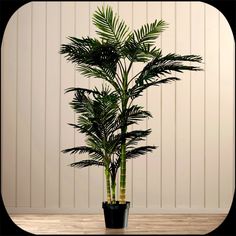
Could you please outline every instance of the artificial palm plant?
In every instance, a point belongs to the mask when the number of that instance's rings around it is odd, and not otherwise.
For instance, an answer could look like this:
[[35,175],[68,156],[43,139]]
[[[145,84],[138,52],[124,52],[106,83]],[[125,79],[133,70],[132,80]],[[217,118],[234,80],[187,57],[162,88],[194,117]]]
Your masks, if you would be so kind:
[[[71,163],[71,167],[77,167],[82,168],[90,166],[103,166],[104,168],[106,178],[107,202],[109,203],[116,203],[116,178],[117,172],[120,166],[121,159],[120,158],[121,134],[119,131],[121,127],[121,118],[119,112],[119,98],[115,92],[110,90],[107,86],[102,86],[101,92],[96,89],[90,90],[78,88],[71,88],[66,91],[75,91],[75,96],[70,104],[75,111],[75,112],[79,114],[78,119],[76,124],[69,124],[80,132],[85,134],[87,138],[85,146],[79,146],[63,150],[63,153],[80,154],[85,153],[89,153],[89,159],[83,160],[77,162]],[[126,133],[126,141],[127,139],[126,147],[128,151],[126,157],[128,159],[135,158],[155,148],[155,146],[142,146],[135,148],[132,146],[149,134],[151,130],[147,130],[136,130]],[[135,120],[130,116],[128,125],[135,123]]]
[[[70,43],[62,45],[60,53],[65,55],[68,60],[76,64],[78,70],[87,78],[92,77],[99,78],[109,84],[113,94],[116,98],[114,102],[116,118],[119,123],[119,142],[115,143],[117,145],[111,152],[115,151],[118,158],[120,170],[120,189],[119,204],[126,204],[126,162],[131,151],[128,150],[129,142],[128,138],[130,133],[126,127],[131,124],[152,116],[148,111],[144,111],[142,107],[133,103],[136,98],[142,95],[145,90],[151,86],[157,86],[174,81],[179,80],[179,78],[173,77],[168,77],[172,72],[195,71],[200,70],[199,66],[189,65],[185,65],[184,62],[201,62],[201,57],[196,55],[185,55],[183,56],[173,53],[162,55],[162,50],[154,46],[156,40],[162,31],[166,29],[167,25],[163,20],[145,24],[139,29],[130,32],[128,27],[113,11],[111,7],[106,7],[98,8],[93,15],[93,23],[97,28],[96,32],[99,38],[84,37],[80,38],[73,37],[69,37]],[[130,76],[132,67],[136,62],[142,62],[143,66],[142,70],[134,76]],[[138,139],[142,139],[150,133],[150,129],[145,131],[134,131],[133,135]],[[137,153],[143,154],[156,148],[153,146],[140,149],[140,153],[136,148]],[[70,91],[83,92],[86,90],[79,88],[74,88]],[[94,90],[87,90],[85,91],[94,94]],[[137,143],[137,141],[131,142],[134,147]],[[80,101],[78,100],[75,106],[79,106]]]

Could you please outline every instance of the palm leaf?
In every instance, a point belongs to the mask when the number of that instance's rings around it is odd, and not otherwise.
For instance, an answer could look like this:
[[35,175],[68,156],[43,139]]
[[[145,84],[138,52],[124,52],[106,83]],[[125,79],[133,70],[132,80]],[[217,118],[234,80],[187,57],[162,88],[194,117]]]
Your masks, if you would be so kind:
[[100,37],[103,40],[111,42],[114,44],[120,45],[128,36],[129,27],[128,29],[128,27],[123,20],[121,22],[116,14],[114,14],[112,8],[109,6],[105,7],[107,8],[101,7],[103,8],[98,8],[93,15],[92,19],[93,23],[98,29],[96,32]]
[[162,31],[166,28],[167,24],[162,20],[159,21],[155,20],[154,22],[150,24],[148,23],[144,25],[139,29],[134,31],[129,37],[125,43],[123,48],[121,52],[123,57],[127,57],[130,61],[134,61],[145,62],[152,58],[154,58],[160,55],[160,49],[153,48],[150,46],[154,46],[155,41]]
[[125,110],[125,114],[127,125],[135,124],[139,121],[143,119],[148,117],[152,117],[151,113],[148,111],[143,110],[143,107],[142,107],[138,105],[133,105],[131,106]]
[[155,20],[154,22],[150,24],[148,23],[144,25],[139,29],[134,31],[133,36],[130,36],[134,38],[131,41],[133,40],[139,43],[139,44],[143,43],[147,44],[152,45],[156,42],[155,41],[160,34],[162,32],[166,29],[167,25],[167,24],[165,21],[161,20],[159,21]]
[[173,71],[179,72],[183,72],[184,70],[188,70],[197,71],[201,70],[199,67],[195,66],[185,65],[180,62],[186,61],[191,62],[201,62],[202,58],[200,56],[194,55],[186,55],[182,56],[177,54],[169,54],[165,56],[159,56],[155,58],[144,67],[139,77],[136,81],[138,83],[143,83],[148,80],[153,78],[154,77],[160,77],[160,75],[169,74]]
[[93,90],[85,88],[74,87],[70,87],[70,88],[65,89],[65,93],[71,92],[75,92],[78,91],[84,93],[89,93],[87,94],[94,93],[92,94],[97,94],[100,92],[97,90]]
[[82,160],[82,161],[71,163],[70,166],[73,167],[82,168],[92,166],[104,166],[104,163],[102,161],[90,160]]
[[126,157],[128,159],[130,159],[138,157],[147,153],[147,152],[151,152],[158,147],[154,146],[140,146],[142,147],[138,147],[131,150],[127,152]]
[[157,80],[159,79],[155,79],[150,82],[146,82],[145,84],[136,84],[131,88],[130,88],[128,92],[131,98],[132,99],[137,98],[135,97],[141,96],[143,91],[149,87],[152,86],[160,86],[162,84],[170,83],[174,81],[180,80],[180,78],[174,77],[168,77],[168,78]]
[[90,147],[88,146],[78,146],[80,147],[75,147],[66,149],[61,152],[66,153],[74,154],[76,153],[81,154],[86,153],[91,154],[95,153],[101,157],[103,156],[103,154],[99,149]]
[[114,81],[115,76],[114,73],[116,73],[108,68],[101,67],[97,67],[91,66],[84,64],[82,64],[78,66],[79,70],[80,70],[81,74],[88,78],[99,78],[104,80],[110,83],[117,91],[119,90],[119,86],[115,80]]

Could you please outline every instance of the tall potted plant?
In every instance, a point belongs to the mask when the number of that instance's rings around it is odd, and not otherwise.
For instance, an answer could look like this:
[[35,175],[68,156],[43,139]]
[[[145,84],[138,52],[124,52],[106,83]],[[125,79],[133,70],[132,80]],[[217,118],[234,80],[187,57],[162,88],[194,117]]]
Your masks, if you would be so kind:
[[[151,116],[150,112],[146,111],[140,106],[133,103],[136,98],[142,95],[145,90],[151,86],[156,86],[178,80],[180,78],[172,77],[167,77],[171,72],[195,71],[201,70],[198,66],[188,65],[182,64],[185,62],[202,62],[201,57],[196,55],[185,55],[183,56],[172,53],[163,56],[161,50],[154,46],[155,41],[162,31],[166,28],[167,24],[162,20],[158,21],[156,20],[150,24],[145,24],[139,29],[131,32],[125,22],[118,17],[113,11],[110,6],[98,8],[93,15],[93,23],[97,28],[96,32],[100,39],[88,37],[83,38],[69,37],[70,43],[62,45],[60,53],[65,55],[68,60],[76,64],[79,71],[87,78],[92,77],[99,78],[109,84],[111,90],[102,89],[102,92],[97,89],[72,88],[67,91],[75,91],[75,97],[80,93],[86,96],[85,93],[92,95],[95,103],[98,93],[101,98],[111,94],[116,98],[113,100],[114,110],[110,109],[113,114],[113,118],[110,125],[114,127],[118,127],[117,139],[113,146],[111,139],[104,139],[106,127],[99,136],[108,143],[105,144],[112,147],[109,155],[109,160],[105,166],[105,170],[107,178],[107,184],[110,175],[112,181],[113,171],[112,156],[116,154],[116,172],[120,167],[120,195],[118,201],[109,201],[109,196],[103,204],[105,220],[112,219],[110,222],[106,222],[106,227],[123,227],[127,226],[127,215],[129,204],[126,200],[126,161],[130,158],[140,156],[156,148],[155,146],[148,146],[133,148],[139,140],[143,140],[152,130],[136,130],[129,133],[127,128],[130,124],[137,123],[141,120]],[[143,62],[143,68],[135,75],[131,77],[130,73],[133,65],[137,62]],[[74,100],[74,108],[79,109],[82,100]],[[84,132],[88,136],[94,137],[80,128],[81,124],[80,118],[78,122],[80,132]],[[123,218],[120,223],[115,224],[118,215]],[[94,143],[94,147],[104,152],[102,147]],[[76,147],[64,151],[74,153],[76,149]],[[94,154],[87,150],[87,151],[92,158]],[[90,125],[94,122],[100,122],[94,118]],[[82,110],[76,110],[84,115]],[[71,166],[84,166],[74,164]],[[106,217],[107,211],[110,217]],[[100,99],[99,103],[105,102]],[[102,156],[104,161],[106,156]]]

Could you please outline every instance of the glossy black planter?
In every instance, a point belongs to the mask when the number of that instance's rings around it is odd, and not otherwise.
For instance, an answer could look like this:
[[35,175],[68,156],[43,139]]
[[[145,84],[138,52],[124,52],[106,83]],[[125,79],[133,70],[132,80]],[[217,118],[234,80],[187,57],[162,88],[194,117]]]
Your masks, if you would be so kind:
[[119,204],[119,202],[117,200],[116,204],[107,204],[107,202],[103,202],[102,205],[104,211],[104,215],[106,228],[124,228],[128,226],[128,216],[129,212],[130,202],[126,202],[126,204]]

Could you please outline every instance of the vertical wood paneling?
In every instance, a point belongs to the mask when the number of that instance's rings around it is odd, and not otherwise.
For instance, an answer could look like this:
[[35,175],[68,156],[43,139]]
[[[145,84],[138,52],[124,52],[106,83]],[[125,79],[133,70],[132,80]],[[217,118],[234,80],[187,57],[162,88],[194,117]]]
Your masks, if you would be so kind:
[[[153,207],[155,206],[160,207],[161,198],[160,200],[161,187],[161,129],[161,88],[159,85],[158,87],[150,87],[147,92],[147,110],[150,111],[153,117],[147,120],[148,128],[152,128],[152,133],[147,137],[147,141],[149,145],[153,145],[158,146],[157,149],[152,152],[147,154],[147,201],[148,207]],[[161,2],[148,2],[147,8],[148,22],[151,23],[157,20],[161,20]],[[161,49],[161,38],[159,37],[156,41],[156,47]]]
[[[198,72],[192,72],[191,75],[191,148],[190,146],[191,152],[191,208],[197,208],[204,207],[204,180],[205,182],[204,173],[204,156],[205,158],[204,149],[204,75],[205,71],[200,71]],[[191,2],[191,53],[194,54],[200,55],[203,57],[203,61],[205,62],[204,53],[204,4],[197,2]],[[204,63],[200,66],[204,69]]]
[[[8,23],[6,27],[2,43],[1,66],[1,166],[2,194],[3,200],[6,206],[16,206],[16,159],[17,155],[16,150],[16,145],[17,141],[16,136],[17,128],[16,124],[17,120],[17,57],[17,12],[11,18]],[[10,93],[7,91],[11,91]]]
[[210,208],[214,208],[218,207],[218,181],[219,149],[219,97],[219,46],[219,24],[218,26],[219,20],[218,11],[215,10],[215,8],[209,5],[205,5],[206,15],[206,28],[205,61],[206,61],[205,68],[205,87],[206,92],[205,96],[205,159],[206,177],[205,181],[206,186],[205,188],[206,206]]
[[[101,203],[103,199],[103,188],[104,174],[103,169],[102,167],[98,167],[94,166],[96,167],[89,167],[89,207],[94,208],[100,208],[101,207]],[[90,36],[93,37],[97,37],[95,31],[95,27],[92,22],[92,16],[97,7],[102,7],[103,3],[104,2],[90,2]],[[102,83],[101,79],[94,78],[90,78],[90,88],[92,89],[96,87],[101,90]]]
[[45,115],[46,119],[45,156],[45,164],[46,168],[45,173],[46,184],[45,182],[46,202],[46,207],[54,208],[59,207],[59,192],[60,188],[59,184],[60,174],[60,149],[59,145],[60,133],[59,126],[60,128],[60,99],[59,101],[60,93],[60,56],[58,52],[60,48],[60,4],[58,3],[46,2],[46,21],[47,25],[46,30],[46,58],[45,56],[46,64],[46,88],[45,86],[46,94],[46,106]]
[[[75,207],[81,208],[88,207],[89,205],[88,198],[89,200],[89,189],[88,172],[89,172],[88,168],[83,168],[85,169],[76,169],[75,172]],[[76,16],[75,20],[76,20],[75,24],[76,28],[76,37],[85,37],[89,35],[89,24],[90,20],[89,7],[89,2],[77,2],[76,5]],[[83,77],[79,72],[80,71],[76,71],[76,87],[88,88],[89,86],[89,79]],[[81,146],[85,145],[85,135],[80,133],[76,131],[75,139],[75,143],[77,146]],[[75,160],[80,160],[85,159],[89,156],[86,154],[81,154],[77,156],[76,156]],[[77,120],[77,115],[76,118]]]
[[45,23],[46,5],[43,1],[43,3],[34,2],[32,5],[32,78],[31,76],[32,84],[32,90],[31,97],[32,95],[31,116],[31,182],[31,207],[44,207],[45,203],[45,187],[44,189],[45,181],[45,96],[45,39]]
[[[161,48],[164,55],[173,52],[180,54],[197,54],[203,57],[202,72],[175,74],[183,80],[174,83],[149,89],[136,102],[152,113],[153,117],[131,128],[143,129],[151,128],[152,132],[147,140],[147,144],[160,146],[154,152],[127,163],[127,199],[136,209],[172,209],[176,207],[180,209],[226,209],[230,207],[234,189],[234,131],[233,127],[234,115],[233,103],[234,93],[234,41],[227,21],[215,8],[200,2],[44,2],[23,5],[11,18],[5,32],[2,47],[2,167],[2,189],[4,202],[7,207],[20,207],[36,209],[47,208],[77,209],[83,211],[90,207],[92,212],[101,209],[101,203],[106,196],[103,168],[94,167],[82,169],[74,169],[69,166],[74,160],[87,158],[86,154],[77,156],[61,154],[62,149],[85,144],[85,137],[66,123],[73,123],[77,117],[69,105],[74,93],[63,94],[65,89],[74,85],[86,88],[101,87],[102,81],[94,78],[86,79],[75,69],[75,65],[67,61],[59,52],[61,43],[68,43],[67,36],[87,37],[97,37],[92,20],[92,15],[98,6],[111,5],[114,11],[132,28],[136,29],[147,22],[151,23],[156,19],[164,19],[169,25],[155,44]],[[139,62],[133,69],[133,76],[144,66]]]
[[[190,90],[191,80],[189,71],[185,71],[184,73],[176,73],[176,76],[182,80],[176,83],[176,146],[176,207],[190,207],[190,170],[191,172],[190,163],[191,159],[190,150],[190,131],[191,133],[190,124],[190,95],[191,97]],[[176,5],[176,53],[182,55],[189,55],[190,53],[190,2],[177,2]]]
[[[71,93],[64,94],[65,89],[74,86],[74,67],[72,63],[68,63],[63,57],[61,60],[61,97],[60,101],[61,103],[61,120],[60,149],[63,150],[74,146],[74,131],[72,127],[67,124],[70,123],[74,123],[74,113],[69,104],[73,98],[73,94]],[[68,154],[61,154],[60,165],[60,195],[61,199],[60,206],[63,207],[74,207],[74,172],[73,168],[68,165],[73,162],[73,155]],[[74,36],[74,2],[61,2],[61,43],[65,43],[68,42],[67,37],[70,36]]]
[[235,44],[232,32],[227,21],[224,16],[220,14],[219,34],[220,40],[219,50],[220,68],[219,66],[220,74],[220,87],[219,96],[220,102],[219,107],[220,111],[219,122],[220,122],[219,127],[219,139],[219,154],[220,160],[219,165],[220,169],[219,178],[219,208],[226,208],[230,207],[232,201],[234,190],[235,167],[234,158],[234,130],[233,128],[235,119],[234,118],[234,106],[235,84],[234,80],[235,76]]
[[[162,167],[162,207],[175,207],[175,169],[176,165],[175,160],[175,121],[175,83],[171,83],[162,87],[162,108],[161,112],[162,120]],[[170,52],[175,52],[175,21],[176,23],[175,14],[175,3],[171,2],[162,3],[162,17],[169,25],[169,26],[162,35],[162,50],[164,56]]]
[[30,150],[31,140],[31,85],[31,18],[31,4],[25,4],[18,13],[18,59],[17,57],[18,63],[18,80],[17,103],[18,101],[17,108],[17,194],[17,207],[29,207],[31,200],[30,192],[31,172],[30,164],[31,164]]
[[[146,207],[146,186],[147,188],[146,181],[146,155],[143,155],[143,156],[136,159],[133,163],[133,207]],[[146,3],[144,2],[134,2],[133,5],[133,24],[134,30],[138,29],[143,25],[147,23],[146,7]],[[137,98],[133,103],[142,106],[146,111],[146,107],[147,91],[143,91],[143,96]],[[137,125],[133,125],[133,129],[136,130],[145,130],[146,128],[146,120],[142,120],[144,121],[140,121]],[[136,63],[133,67],[133,76],[134,76],[141,71],[143,67],[143,63]],[[138,146],[142,146],[146,145],[146,141],[141,141]],[[144,13],[140,15],[140,12]]]
[[[119,14],[120,18],[124,20],[128,26],[131,31],[132,29],[133,24],[132,19],[132,2],[119,2]],[[127,182],[126,183],[126,197],[127,201],[131,201],[131,207],[132,205],[133,192],[132,189],[133,184],[132,181],[132,160],[128,160],[126,164],[127,175],[126,178]],[[119,177],[117,184],[119,188]],[[127,129],[130,130],[130,127]]]

